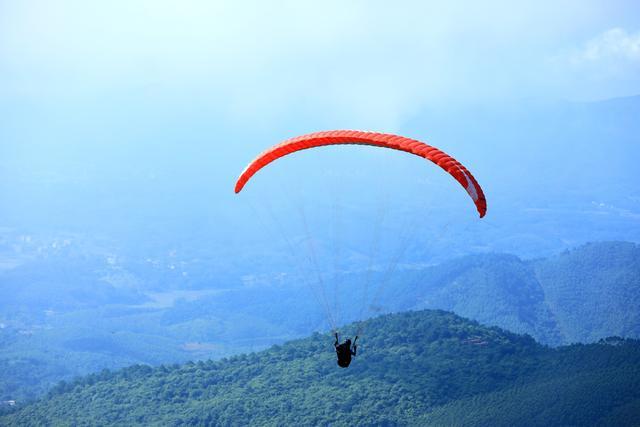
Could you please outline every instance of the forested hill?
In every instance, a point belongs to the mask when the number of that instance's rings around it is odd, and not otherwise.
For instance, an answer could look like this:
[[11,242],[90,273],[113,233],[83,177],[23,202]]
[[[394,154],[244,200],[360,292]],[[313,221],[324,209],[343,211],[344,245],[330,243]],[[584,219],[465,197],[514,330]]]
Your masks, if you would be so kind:
[[591,342],[610,335],[617,335],[636,338],[640,337],[640,245],[628,242],[601,242],[588,244],[572,251],[566,251],[553,257],[530,262],[536,277],[544,291],[546,304],[553,313],[563,342]]
[[514,332],[530,334],[537,340],[546,344],[555,345],[583,342],[595,342],[602,338],[614,335],[632,338],[640,338],[640,245],[629,242],[599,242],[584,245],[548,258],[533,260],[523,260],[513,255],[501,254],[473,255],[450,261],[422,271],[417,279],[400,281],[387,299],[395,311],[414,309],[445,309],[486,324],[499,326]]
[[[51,257],[0,274],[0,282],[8,285],[0,301],[0,402],[14,400],[20,403],[40,396],[60,380],[99,371],[104,368],[115,369],[136,364],[156,365],[203,359],[212,359],[266,348],[272,344],[307,335],[312,331],[325,326],[320,304],[316,304],[306,288],[292,279],[279,282],[280,274],[250,286],[216,290],[219,283],[211,279],[209,288],[196,291],[168,291],[152,295],[157,305],[119,294],[136,288],[150,272],[146,270],[128,287],[121,283],[116,287],[101,282],[105,270],[93,264],[94,258],[86,265],[66,256],[54,262]],[[527,333],[542,343],[552,345],[593,342],[608,336],[640,338],[640,245],[629,242],[599,242],[585,245],[544,259],[526,260],[507,254],[478,254],[455,259],[436,266],[398,271],[378,300],[380,313],[430,309],[440,309],[518,333]],[[341,320],[367,318],[360,311],[362,286],[369,279],[363,272],[353,272],[339,278],[341,299],[357,303],[357,309],[341,313]],[[79,296],[87,299],[87,304],[76,305],[70,301]],[[123,274],[114,270],[107,274],[114,277]],[[105,296],[105,300],[93,301],[96,295]]]
[[200,362],[154,368],[139,365],[114,372],[105,371],[57,386],[44,398],[0,419],[3,425],[309,425],[578,425],[631,425],[640,418],[640,342],[633,340],[612,339],[607,343],[550,348],[536,343],[532,338],[481,325],[448,312],[427,310],[382,316],[365,322],[360,353],[348,370],[336,367],[331,337],[318,334],[264,351],[217,361]]

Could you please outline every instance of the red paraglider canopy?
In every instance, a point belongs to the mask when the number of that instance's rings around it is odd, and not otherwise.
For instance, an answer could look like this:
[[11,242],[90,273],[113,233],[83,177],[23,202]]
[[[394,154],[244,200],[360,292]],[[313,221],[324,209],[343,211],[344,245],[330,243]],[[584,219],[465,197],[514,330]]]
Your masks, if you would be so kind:
[[436,148],[419,141],[401,136],[390,134],[349,130],[333,130],[313,133],[295,137],[284,141],[268,149],[262,153],[247,166],[238,179],[235,186],[235,192],[239,193],[252,176],[262,168],[277,159],[297,151],[317,147],[331,145],[344,145],[348,144],[378,146],[402,151],[422,157],[438,165],[460,183],[472,199],[478,211],[481,218],[486,214],[487,206],[485,197],[481,187],[473,176],[464,166],[451,156]]

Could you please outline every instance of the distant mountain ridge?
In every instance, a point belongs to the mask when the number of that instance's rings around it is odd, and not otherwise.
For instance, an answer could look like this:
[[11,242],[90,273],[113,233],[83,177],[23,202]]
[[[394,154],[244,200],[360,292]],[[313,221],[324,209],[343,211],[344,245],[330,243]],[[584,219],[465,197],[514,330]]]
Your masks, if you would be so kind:
[[[493,327],[486,327],[448,312],[427,310],[382,316],[368,321],[359,354],[347,370],[336,367],[331,336],[317,334],[260,352],[242,355],[216,362],[211,361],[153,368],[139,365],[114,372],[105,371],[58,385],[43,399],[0,418],[2,425],[273,425],[478,425],[633,425],[640,415],[640,342],[633,340],[614,340],[609,344],[576,345],[554,349],[540,345],[529,337],[515,334]],[[355,325],[349,325],[346,332],[354,333]]]
[[592,342],[609,335],[617,335],[625,337],[640,337],[640,246],[632,243],[619,242],[590,243],[572,251],[566,251],[557,256],[532,262],[536,276],[544,290],[546,303],[555,316],[564,343],[575,342]]
[[[20,402],[40,396],[56,382],[108,368],[113,369],[138,363],[154,365],[222,357],[257,350],[325,328],[322,314],[306,289],[293,281],[270,286],[266,279],[256,285],[221,291],[194,293],[188,298],[170,294],[173,299],[166,305],[143,305],[131,292],[115,299],[118,293],[107,284],[99,296],[111,299],[110,304],[83,306],[66,311],[56,307],[52,312],[43,312],[41,307],[32,313],[23,311],[31,295],[38,301],[43,300],[43,294],[24,291],[8,297],[14,301],[8,308],[21,310],[16,317],[9,312],[0,321],[0,400],[16,400]],[[609,336],[640,338],[640,250],[638,244],[626,242],[602,242],[585,245],[544,259],[524,260],[512,255],[500,254],[472,255],[420,270],[400,271],[386,287],[381,307],[383,313],[427,309],[444,309],[489,325],[495,325],[514,332],[529,334],[540,342],[554,346],[576,342],[594,342]],[[22,279],[17,270],[4,277],[13,288],[21,288]],[[82,283],[70,282],[68,292],[72,301],[79,301],[77,289],[82,289]],[[48,301],[68,301],[65,293],[54,294],[49,289]],[[51,281],[64,281],[69,267],[58,278],[51,269]],[[345,297],[347,301],[357,301],[362,297],[355,291]],[[342,283],[356,282],[363,277],[352,275],[343,279]],[[32,278],[39,278],[34,274],[25,276],[25,289],[29,289]],[[81,269],[83,278],[91,279],[91,269]],[[342,317],[347,322],[357,319]]]
[[552,345],[568,344],[578,342],[593,342],[611,335],[635,338],[640,337],[640,245],[628,242],[601,242],[587,244],[549,258],[526,261],[512,255],[493,254],[468,256],[428,269],[413,288],[398,287],[394,309],[411,309],[434,308],[449,310],[463,316],[520,333],[528,333],[541,342]]

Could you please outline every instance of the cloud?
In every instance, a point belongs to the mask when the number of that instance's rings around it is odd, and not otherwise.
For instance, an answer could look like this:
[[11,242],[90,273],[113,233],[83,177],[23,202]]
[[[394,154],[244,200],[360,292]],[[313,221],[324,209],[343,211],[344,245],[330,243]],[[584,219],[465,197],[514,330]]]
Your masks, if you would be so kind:
[[[358,127],[392,131],[422,108],[464,104],[482,105],[521,98],[570,95],[576,91],[572,73],[589,63],[637,58],[637,35],[617,31],[582,45],[583,34],[593,34],[601,28],[617,28],[627,24],[622,18],[636,16],[634,6],[612,5],[611,1],[569,0],[562,2],[525,1],[445,2],[403,1],[399,2],[327,0],[323,2],[275,1],[142,0],[134,2],[118,0],[97,4],[79,0],[0,2],[0,66],[5,76],[0,82],[0,92],[42,100],[61,99],[91,106],[91,100],[116,99],[132,105],[141,99],[138,111],[146,110],[145,100],[156,105],[202,105],[202,111],[212,112],[234,122],[265,122],[265,126],[310,116],[314,126]],[[568,46],[581,46],[550,65],[545,60]],[[621,86],[613,92],[631,94],[636,86]],[[638,18],[630,18],[629,28],[636,28]],[[601,95],[612,93],[604,86]]]
[[548,90],[552,90],[571,100],[587,101],[640,94],[640,31],[633,32],[620,27],[614,27],[600,32],[581,43],[575,43],[573,47],[551,58],[547,64],[545,77],[548,82]]
[[624,60],[634,63],[640,63],[640,32],[630,33],[621,28],[613,28],[606,31],[587,42],[583,49],[578,52],[573,58],[575,62],[592,62],[601,61]]

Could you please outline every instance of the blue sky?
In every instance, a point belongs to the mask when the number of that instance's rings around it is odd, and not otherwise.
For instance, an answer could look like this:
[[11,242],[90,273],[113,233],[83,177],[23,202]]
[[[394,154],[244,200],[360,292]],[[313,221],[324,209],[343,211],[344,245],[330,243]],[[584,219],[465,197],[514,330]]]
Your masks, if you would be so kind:
[[339,127],[393,129],[424,106],[442,108],[465,104],[484,104],[516,99],[549,99],[589,100],[640,94],[640,5],[633,1],[428,2],[336,1],[317,2],[175,1],[1,1],[0,6],[0,91],[10,99],[28,99],[35,102],[107,102],[117,96],[120,102],[136,101],[126,97],[141,93],[158,97],[158,101],[196,99],[208,110],[235,122],[267,126],[274,122],[285,123],[302,112],[324,118]]
[[[203,224],[216,215],[229,218],[245,214],[232,193],[234,179],[249,160],[266,147],[292,135],[326,129],[352,128],[389,132],[412,132],[409,136],[423,138],[467,163],[483,184],[511,181],[496,165],[494,140],[509,141],[522,145],[502,152],[502,159],[510,160],[520,152],[535,152],[535,137],[520,138],[517,122],[505,135],[496,134],[502,118],[497,114],[485,125],[483,112],[549,103],[593,101],[640,94],[640,3],[634,1],[428,2],[338,1],[254,1],[0,1],[0,206],[0,226],[44,224],[64,228],[88,220],[103,229],[107,224],[128,224],[127,230],[144,222]],[[291,164],[290,177],[310,168],[303,161]],[[500,190],[491,187],[490,213]],[[622,161],[630,157],[623,147],[617,154]],[[466,121],[463,126],[457,120],[459,110]],[[541,127],[535,120],[527,123],[533,129]]]

